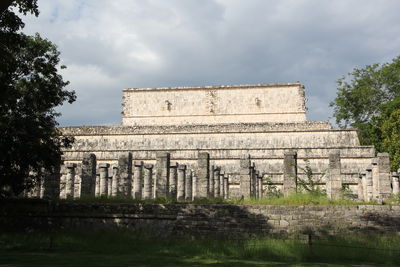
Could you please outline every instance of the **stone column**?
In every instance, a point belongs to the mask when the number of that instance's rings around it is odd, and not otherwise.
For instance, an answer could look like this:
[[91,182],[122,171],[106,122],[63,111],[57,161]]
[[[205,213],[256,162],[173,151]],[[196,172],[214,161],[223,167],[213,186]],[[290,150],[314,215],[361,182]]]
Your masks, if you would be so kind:
[[219,183],[220,181],[220,187],[219,185],[220,191],[220,198],[224,198],[224,193],[225,195],[224,188],[225,190],[224,185],[224,179],[225,173],[226,172],[222,171],[220,173]]
[[378,159],[376,158],[375,157],[372,161],[372,172],[371,170],[372,178],[372,200],[378,201],[379,199],[379,174]]
[[186,172],[185,189],[185,199],[186,201],[190,201],[192,200],[193,192],[192,173],[192,170],[190,169],[189,168]]
[[143,180],[144,185],[143,190],[144,190],[143,195],[143,199],[151,199],[153,194],[152,193],[152,174],[153,164],[145,164],[144,167],[144,182]]
[[[197,185],[197,178],[198,180],[197,172],[196,170],[192,170],[192,186],[193,184],[192,189],[192,200],[199,199],[198,195],[197,197],[198,192]],[[208,191],[208,188],[207,189]]]
[[363,193],[367,190],[364,190],[364,182],[366,174],[366,172],[361,172],[363,173],[359,173],[358,178],[358,190],[357,195],[359,200],[361,201],[365,201],[365,194]]
[[112,172],[112,179],[111,196],[113,196],[114,197],[118,195],[119,176],[119,174],[118,165],[113,165]]
[[262,175],[258,177],[258,195],[260,199],[263,197],[263,175]]
[[171,163],[170,166],[169,185],[169,197],[173,199],[177,199],[177,175],[178,163],[174,162],[176,163]]
[[85,153],[83,156],[82,164],[81,181],[81,197],[94,197],[95,195],[95,191],[96,169],[96,158],[95,154],[91,153]]
[[293,151],[288,151],[284,153],[284,164],[283,185],[283,192],[284,196],[287,196],[291,194],[296,193],[297,189],[297,152]]
[[108,194],[108,169],[110,165],[107,163],[101,163],[99,164],[100,184],[100,196],[107,196]]
[[99,170],[97,170],[96,175],[96,183],[95,192],[95,196],[98,197],[100,196],[100,175]]
[[156,166],[155,164],[156,171],[156,175],[154,185],[154,197],[157,198],[163,198],[167,197],[169,185],[168,186],[169,174],[170,158],[170,154],[165,152],[157,152],[156,155]]
[[75,172],[76,164],[74,163],[67,163],[66,166],[67,171],[66,178],[66,198],[73,198],[74,188]]
[[220,167],[214,167],[214,196],[215,198],[219,198],[220,196]]
[[251,198],[255,198],[256,196],[256,171],[257,173],[256,168],[256,166],[254,162],[252,162],[251,167],[251,178],[250,182],[251,190],[250,188],[251,194]]
[[210,178],[209,189],[210,197],[215,197],[215,182],[214,171],[215,167],[216,166],[212,165],[210,171]]
[[378,153],[377,158],[378,156],[379,177],[379,197],[380,201],[384,201],[392,194],[391,183],[390,162],[388,153]]
[[184,200],[185,198],[185,179],[186,165],[180,165],[178,166],[177,185],[177,200],[180,201]]
[[254,182],[255,198],[257,199],[261,198],[259,196],[259,184],[258,182],[260,173],[258,172],[260,171],[256,171],[255,176]]
[[51,169],[53,170],[50,171],[46,171],[46,175],[43,182],[43,192],[42,197],[45,198],[54,199],[59,198],[60,194],[60,181],[61,173],[60,166],[58,166]]
[[245,198],[247,199],[251,197],[251,168],[250,155],[242,155],[241,159],[240,160],[240,169],[239,173],[240,181],[240,196],[241,198]]
[[111,176],[108,177],[107,182],[107,196],[110,197],[112,196],[112,190],[113,178],[112,180],[113,176],[112,177],[113,173],[113,169],[111,167]]
[[399,183],[399,179],[400,173],[392,172],[392,193],[395,194],[399,194],[400,190],[399,185],[400,187]]
[[132,166],[132,155],[129,151],[128,153],[124,153],[120,155],[118,159],[119,179],[118,194],[122,196],[130,196],[131,192],[131,186]]
[[74,199],[76,199],[80,198],[81,194],[81,188],[82,168],[82,164],[80,163],[78,163],[76,168],[75,170],[74,187],[74,194],[73,192]]
[[136,199],[140,200],[142,196],[142,179],[143,161],[135,161],[134,164],[134,171],[133,180],[132,185],[133,183],[132,190],[132,196],[135,200]]
[[203,152],[199,152],[198,155],[198,162],[197,177],[196,186],[197,190],[196,194],[195,194],[197,198],[206,198],[211,196],[209,190],[209,184],[210,172],[209,174],[210,166],[210,158],[209,153]]
[[60,199],[65,199],[66,197],[66,178],[67,170],[66,165],[62,164],[60,168],[60,180],[59,195]]
[[366,187],[363,189],[366,190],[365,200],[367,201],[371,201],[373,198],[373,186],[372,169],[372,165],[368,165],[366,169],[366,174],[365,179]]
[[229,199],[229,176],[224,176],[223,182],[224,194],[224,199]]
[[342,182],[341,173],[341,171],[340,150],[333,150],[333,151],[329,153],[329,162],[328,179],[326,183],[326,189],[328,198],[335,199],[340,199],[341,197]]

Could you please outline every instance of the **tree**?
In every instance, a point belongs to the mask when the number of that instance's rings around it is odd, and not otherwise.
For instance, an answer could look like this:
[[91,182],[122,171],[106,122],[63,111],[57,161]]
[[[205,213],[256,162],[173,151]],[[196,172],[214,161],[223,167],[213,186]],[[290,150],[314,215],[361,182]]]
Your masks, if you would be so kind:
[[341,127],[346,127],[350,126],[358,129],[359,138],[362,145],[374,145],[379,152],[388,151],[392,159],[392,169],[399,165],[398,160],[394,157],[395,153],[400,153],[393,150],[392,144],[396,143],[391,132],[394,128],[390,126],[396,118],[396,110],[400,110],[400,57],[396,57],[389,63],[369,65],[362,69],[355,68],[347,77],[343,77],[337,81],[338,85],[338,91],[335,100],[330,104],[334,109],[334,116],[337,124]]
[[66,101],[72,103],[76,99],[74,91],[68,91],[64,89],[68,84],[58,72],[58,68],[65,68],[59,65],[59,53],[55,45],[38,35],[28,36],[21,32],[24,26],[23,20],[13,11],[17,9],[21,14],[25,15],[29,13],[38,16],[37,0],[15,0],[9,8],[0,13],[0,84],[1,88],[0,107],[0,197],[19,194],[25,189],[29,189],[34,183],[42,178],[44,170],[50,171],[61,163],[61,147],[69,145],[71,139],[63,138],[57,128],[56,117],[61,115],[54,110]]

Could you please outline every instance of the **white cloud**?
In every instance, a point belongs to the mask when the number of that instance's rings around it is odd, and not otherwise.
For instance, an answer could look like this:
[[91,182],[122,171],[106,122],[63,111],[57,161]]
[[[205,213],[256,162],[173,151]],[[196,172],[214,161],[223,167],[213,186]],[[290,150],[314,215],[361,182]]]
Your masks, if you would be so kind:
[[27,17],[26,33],[40,32],[59,46],[63,63],[70,67],[63,74],[71,83],[70,88],[77,90],[78,100],[75,104],[62,106],[63,117],[59,119],[63,125],[119,124],[120,120],[121,89],[127,87],[150,87],[184,85],[239,84],[287,82],[300,81],[306,85],[310,120],[327,120],[331,112],[327,107],[335,95],[335,81],[355,67],[362,67],[368,64],[388,61],[400,53],[400,19],[397,13],[400,8],[400,2],[393,0],[334,0],[284,0],[280,1],[264,0],[120,0],[116,1],[98,0],[40,0],[39,5],[41,12],[39,18]]

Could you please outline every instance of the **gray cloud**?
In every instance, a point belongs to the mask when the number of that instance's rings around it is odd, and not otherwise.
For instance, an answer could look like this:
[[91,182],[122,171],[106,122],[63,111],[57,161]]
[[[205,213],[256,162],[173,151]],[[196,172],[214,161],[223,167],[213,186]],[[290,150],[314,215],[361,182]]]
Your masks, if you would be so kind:
[[151,87],[189,85],[240,84],[302,82],[306,87],[310,120],[327,120],[331,113],[328,104],[335,97],[336,91],[335,81],[355,67],[362,67],[368,64],[388,61],[400,54],[400,19],[396,13],[400,8],[400,2],[393,0],[335,0],[288,0],[276,1],[254,0],[241,1],[237,0],[135,0],[103,1],[87,0],[41,0],[39,4],[41,12],[39,18],[27,17],[26,33],[39,32],[58,45],[62,53],[62,60],[69,68],[62,73],[71,83],[70,88],[76,90],[79,100],[71,105],[67,104],[60,108],[63,115],[59,120],[62,125],[83,125],[118,124],[120,120],[122,89],[128,87]]

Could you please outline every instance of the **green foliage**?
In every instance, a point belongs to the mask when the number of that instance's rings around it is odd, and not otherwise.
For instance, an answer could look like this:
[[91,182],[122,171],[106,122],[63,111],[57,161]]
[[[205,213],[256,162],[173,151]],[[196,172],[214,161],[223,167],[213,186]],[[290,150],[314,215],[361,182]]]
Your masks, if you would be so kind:
[[392,161],[391,166],[393,170],[400,166],[398,136],[399,131],[396,125],[396,121],[399,117],[400,103],[400,57],[396,57],[389,63],[369,65],[362,69],[355,68],[347,77],[343,77],[337,81],[338,91],[335,99],[330,105],[335,108],[333,116],[340,127],[346,127],[350,126],[358,129],[359,136],[361,145],[374,145],[378,152],[389,151]]
[[39,12],[36,0],[13,1],[13,9],[9,8],[0,14],[0,84],[2,91],[0,98],[0,197],[11,195],[17,195],[43,177],[44,170],[52,171],[55,167],[60,165],[61,159],[61,151],[60,147],[69,145],[72,140],[60,137],[55,118],[60,115],[54,109],[67,101],[71,104],[75,99],[75,93],[64,89],[67,83],[57,71],[65,66],[59,66],[59,53],[55,45],[38,34],[34,36],[27,36],[19,31],[25,26],[23,22],[13,10],[17,10],[24,15],[29,13],[37,16]]
[[263,196],[268,198],[272,198],[281,197],[284,195],[282,193],[277,186],[272,184],[272,182],[271,178],[267,177],[266,176],[263,180],[263,184],[266,184],[263,189]]

